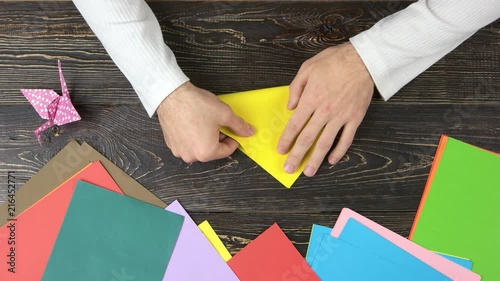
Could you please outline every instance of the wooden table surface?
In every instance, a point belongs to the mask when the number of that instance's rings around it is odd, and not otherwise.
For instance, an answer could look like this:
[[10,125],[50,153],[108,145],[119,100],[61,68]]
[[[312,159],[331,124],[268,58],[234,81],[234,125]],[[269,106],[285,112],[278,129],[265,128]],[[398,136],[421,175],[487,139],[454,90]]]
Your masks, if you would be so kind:
[[[403,235],[408,235],[433,159],[440,136],[445,134],[487,149],[500,152],[500,26],[498,21],[484,28],[404,88],[387,103],[376,94],[351,148],[339,164],[332,166],[325,162],[314,178],[301,176],[291,189],[286,189],[239,151],[229,158],[208,163],[187,164],[174,157],[164,143],[157,118],[149,118],[130,85],[110,58],[71,2],[0,2],[0,179],[0,202],[6,201],[7,171],[15,171],[19,187],[28,180],[72,138],[81,142],[86,141],[167,203],[178,198],[197,222],[208,219],[231,251],[235,253],[274,222],[278,222],[300,251],[305,254],[312,223],[332,226],[343,206],[351,208]],[[196,85],[219,94],[289,84],[303,61],[327,47],[345,42],[350,37],[370,27],[381,18],[406,7],[411,2],[169,2],[150,3],[159,20],[166,42],[173,50],[181,67]],[[74,104],[83,119],[43,134],[43,146],[38,145],[33,133],[43,122],[18,90],[22,88],[59,88],[56,60],[61,58],[64,72]]]

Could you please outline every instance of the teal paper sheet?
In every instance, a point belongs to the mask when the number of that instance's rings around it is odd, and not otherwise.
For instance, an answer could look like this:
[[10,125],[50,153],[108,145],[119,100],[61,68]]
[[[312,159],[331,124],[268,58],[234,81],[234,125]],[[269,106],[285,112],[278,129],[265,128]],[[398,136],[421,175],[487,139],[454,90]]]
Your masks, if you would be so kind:
[[162,280],[183,223],[183,217],[150,204],[79,181],[77,185],[43,276],[42,281],[75,281]]

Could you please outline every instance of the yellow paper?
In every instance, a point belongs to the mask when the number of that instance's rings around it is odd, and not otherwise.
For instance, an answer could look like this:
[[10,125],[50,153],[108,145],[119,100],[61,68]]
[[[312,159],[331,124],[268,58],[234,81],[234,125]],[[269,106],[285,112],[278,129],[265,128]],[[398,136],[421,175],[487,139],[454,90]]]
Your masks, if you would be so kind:
[[226,262],[232,257],[231,255],[220,239],[211,226],[207,220],[206,220],[199,224],[198,226],[210,242],[221,256]]
[[305,164],[308,158],[309,152],[305,157],[301,164],[293,174],[289,174],[285,172],[283,166],[288,154],[282,155],[277,152],[277,145],[280,137],[285,127],[293,112],[287,109],[286,105],[288,100],[288,86],[282,86],[280,87],[270,88],[237,93],[231,94],[219,95],[219,98],[230,106],[236,114],[255,127],[256,132],[253,136],[245,138],[236,136],[227,128],[222,128],[222,132],[234,139],[240,144],[240,150],[248,156],[274,177],[286,187],[290,188],[305,168]]

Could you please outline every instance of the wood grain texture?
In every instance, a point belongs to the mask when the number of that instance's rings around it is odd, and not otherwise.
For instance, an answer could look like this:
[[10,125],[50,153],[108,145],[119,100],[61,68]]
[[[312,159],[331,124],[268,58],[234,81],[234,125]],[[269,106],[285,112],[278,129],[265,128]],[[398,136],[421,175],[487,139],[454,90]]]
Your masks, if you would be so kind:
[[[198,5],[182,2],[160,2],[151,4],[161,24],[166,41],[176,54],[180,65],[186,73],[197,85],[217,93],[225,93],[288,84],[293,78],[302,62],[326,47],[344,42],[350,37],[369,27],[382,18],[407,6],[410,2],[316,3],[263,3],[259,4],[244,2],[203,2]],[[1,95],[6,97],[0,104],[20,104],[26,102],[18,93],[19,86],[26,88],[57,85],[55,58],[62,58],[65,73],[76,101],[85,100],[85,104],[139,104],[137,97],[126,80],[107,55],[102,46],[71,3],[22,3],[1,2],[0,7],[0,34],[1,66],[0,71]],[[471,100],[489,102],[500,100],[499,95],[457,95],[457,91],[469,90],[480,80],[486,80],[489,85],[497,85],[491,91],[497,93],[500,80],[498,73],[499,57],[498,24],[492,24],[479,32],[461,46],[403,89],[392,101],[397,102],[428,102],[461,103]],[[374,102],[382,102],[378,97]]]
[[[384,102],[376,95],[347,155],[335,168],[325,163],[314,178],[303,177],[288,191],[239,151],[229,158],[209,163],[186,164],[173,156],[165,145],[157,119],[148,117],[130,85],[113,63],[71,2],[0,2],[0,178],[6,178],[7,171],[16,171],[18,187],[32,176],[72,138],[89,143],[166,202],[179,199],[198,223],[207,218],[234,254],[276,220],[304,255],[312,222],[332,226],[342,207],[350,207],[402,234],[407,235],[419,202],[440,135],[445,134],[500,153],[500,46],[498,21],[482,29],[470,39],[405,87],[390,102]],[[159,19],[167,43],[174,51],[182,68],[195,84],[217,93],[225,93],[288,84],[303,61],[326,47],[344,42],[350,37],[370,27],[378,20],[407,6],[411,2],[292,2],[198,2],[173,1],[152,3],[151,7]],[[32,132],[43,122],[20,93],[19,88],[59,88],[56,58],[62,59],[64,73],[75,105],[83,120],[43,133],[44,143],[40,148]],[[6,189],[4,181],[0,185],[0,203],[6,200]]]

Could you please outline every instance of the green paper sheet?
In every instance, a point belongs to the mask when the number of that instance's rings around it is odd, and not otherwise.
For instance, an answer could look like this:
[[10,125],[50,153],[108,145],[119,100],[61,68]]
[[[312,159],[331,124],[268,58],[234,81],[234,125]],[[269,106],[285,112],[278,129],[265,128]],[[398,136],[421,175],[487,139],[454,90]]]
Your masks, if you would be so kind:
[[70,281],[155,280],[162,280],[180,231],[184,218],[181,216],[141,201],[100,188],[85,182],[79,181],[76,186],[74,193],[43,276],[42,281]]
[[483,281],[495,281],[500,280],[500,268],[497,264],[500,260],[500,157],[492,153],[456,140],[449,138],[440,160],[431,186],[419,217],[415,224],[411,240],[433,251],[446,252],[470,258],[473,262],[473,271],[481,275]]

